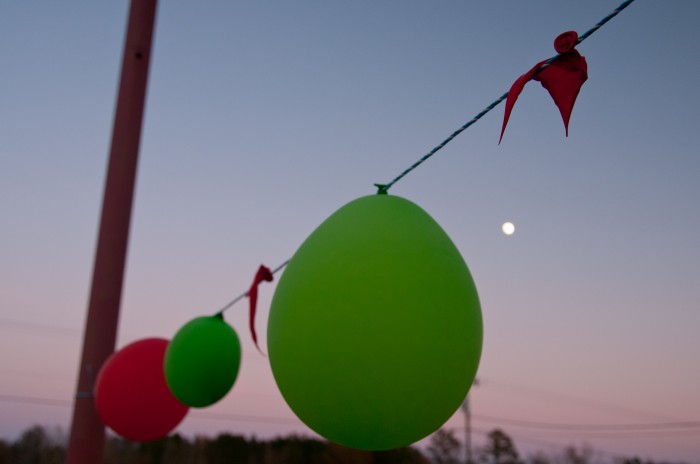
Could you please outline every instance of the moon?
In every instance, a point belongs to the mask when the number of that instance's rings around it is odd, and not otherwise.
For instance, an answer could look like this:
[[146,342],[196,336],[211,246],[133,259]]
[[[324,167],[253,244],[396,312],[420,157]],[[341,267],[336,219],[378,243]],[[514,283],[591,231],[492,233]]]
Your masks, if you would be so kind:
[[515,231],[515,227],[513,223],[511,222],[505,222],[502,226],[502,230],[504,234],[508,236],[512,235]]

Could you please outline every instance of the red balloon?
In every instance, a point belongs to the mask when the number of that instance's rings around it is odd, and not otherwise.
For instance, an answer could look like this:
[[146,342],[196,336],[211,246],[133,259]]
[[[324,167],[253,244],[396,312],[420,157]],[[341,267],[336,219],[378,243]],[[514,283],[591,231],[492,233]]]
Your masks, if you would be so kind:
[[185,416],[189,408],[177,400],[170,391],[165,380],[163,364],[168,340],[156,338],[150,338],[131,343],[113,354],[106,360],[97,377],[95,387],[95,405],[98,413],[104,424],[126,439],[141,442],[155,440],[165,436],[179,424]]

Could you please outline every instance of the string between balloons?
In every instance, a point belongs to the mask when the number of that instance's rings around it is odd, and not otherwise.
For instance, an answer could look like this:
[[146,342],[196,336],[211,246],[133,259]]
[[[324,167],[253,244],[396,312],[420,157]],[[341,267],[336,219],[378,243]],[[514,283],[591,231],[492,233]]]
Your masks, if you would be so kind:
[[[377,193],[385,195],[392,186],[435,154],[460,134],[496,107],[508,97],[509,92],[505,92],[465,124],[451,134],[444,140],[387,184],[374,184],[378,189]],[[626,0],[621,4],[612,12],[583,34],[577,39],[576,44],[579,44],[591,35],[636,0]],[[562,55],[557,54],[543,63],[540,68],[535,71],[534,75],[538,74]]]
[[[478,121],[502,102],[507,99],[509,92],[506,92],[491,103],[469,121],[453,132],[448,137],[388,183],[384,184],[374,184],[377,188],[377,194],[387,194],[391,187],[434,155],[464,131]],[[576,39],[576,45],[578,45],[599,29],[636,0],[626,0],[617,7],[617,8]],[[215,315],[219,317],[223,317],[223,313],[238,302],[250,295],[250,289],[236,297],[219,310]],[[557,54],[542,63],[534,73],[535,76],[563,55]],[[286,266],[290,260],[288,259],[271,271],[272,275],[276,274]]]

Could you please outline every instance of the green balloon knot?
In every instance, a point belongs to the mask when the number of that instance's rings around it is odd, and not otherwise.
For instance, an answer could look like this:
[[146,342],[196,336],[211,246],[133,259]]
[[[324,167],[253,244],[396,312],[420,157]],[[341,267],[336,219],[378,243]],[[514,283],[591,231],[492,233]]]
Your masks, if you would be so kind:
[[377,194],[384,195],[386,195],[388,192],[388,186],[385,184],[379,184],[375,183],[374,186],[378,188]]

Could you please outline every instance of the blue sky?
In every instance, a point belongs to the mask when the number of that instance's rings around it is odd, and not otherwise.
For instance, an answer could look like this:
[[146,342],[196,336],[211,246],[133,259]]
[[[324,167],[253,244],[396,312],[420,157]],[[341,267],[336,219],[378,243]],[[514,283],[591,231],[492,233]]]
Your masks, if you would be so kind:
[[[171,337],[189,318],[214,312],[247,288],[260,262],[272,267],[286,260],[320,222],[342,205],[392,179],[510,87],[513,81],[538,61],[553,55],[553,38],[571,28],[582,33],[615,8],[618,1],[583,2],[249,2],[161,2],[158,13],[118,344],[150,336]],[[504,108],[498,107],[390,191],[418,203],[442,225],[464,255],[480,291],[485,327],[484,355],[472,400],[476,428],[489,429],[488,417],[562,423],[632,423],[700,420],[699,299],[700,162],[697,145],[700,5],[693,1],[657,2],[639,0],[578,47],[588,62],[589,74],[572,115],[568,139],[556,108],[538,83],[529,83],[516,105],[502,144],[497,144]],[[36,2],[0,3],[0,384],[0,395],[71,400],[85,315],[128,2]],[[256,354],[246,330],[245,304],[226,313],[244,342],[243,368],[233,392],[207,413],[275,417],[279,424],[187,418],[179,430],[189,434],[226,431],[263,436],[309,431],[296,422],[276,390],[266,359]],[[503,425],[524,451],[546,447],[535,440],[563,444],[588,442],[601,451],[698,462],[698,429],[634,434],[572,434]],[[35,422],[67,426],[70,408],[5,400],[0,401],[0,436],[10,437]],[[275,286],[261,287],[259,333],[263,338],[268,305]],[[517,233],[506,238],[499,229],[504,221],[513,221]],[[463,426],[458,414],[447,426]]]

